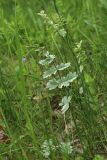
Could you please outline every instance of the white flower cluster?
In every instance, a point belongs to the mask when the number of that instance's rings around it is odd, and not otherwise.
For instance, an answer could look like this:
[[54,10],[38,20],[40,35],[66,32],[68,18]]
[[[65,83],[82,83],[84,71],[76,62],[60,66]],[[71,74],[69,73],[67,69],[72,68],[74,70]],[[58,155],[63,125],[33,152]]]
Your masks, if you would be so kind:
[[54,145],[52,139],[48,139],[50,140],[45,140],[42,145],[41,150],[42,148],[42,153],[45,159],[46,157],[46,159],[49,158],[50,155],[52,151],[54,152],[58,150],[59,151],[60,149],[61,154],[72,154],[73,149],[70,142],[62,142],[57,146]]

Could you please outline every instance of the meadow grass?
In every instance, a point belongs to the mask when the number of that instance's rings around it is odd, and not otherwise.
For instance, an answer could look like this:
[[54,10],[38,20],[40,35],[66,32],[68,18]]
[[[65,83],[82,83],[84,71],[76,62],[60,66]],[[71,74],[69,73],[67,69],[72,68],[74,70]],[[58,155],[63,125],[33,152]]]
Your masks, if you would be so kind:
[[[6,1],[0,0],[0,160],[42,160],[46,159],[59,160],[100,160],[107,159],[107,111],[106,107],[107,103],[106,99],[107,95],[107,86],[106,82],[107,78],[106,74],[107,68],[106,60],[107,60],[107,10],[107,4],[106,0],[68,0],[64,1],[60,0],[45,0],[36,1],[30,0],[25,2],[24,0],[10,0]],[[52,67],[52,65],[46,66],[42,66],[39,64],[40,60],[44,59],[44,55],[47,51],[56,57],[55,60],[54,67],[61,63],[65,64],[70,61],[71,65],[70,68],[63,72],[58,71],[57,76],[61,80],[63,76],[71,71],[77,73],[78,77],[69,87],[57,88],[55,90],[49,91],[46,87],[48,80],[43,78],[43,73],[48,69]],[[63,96],[71,96],[71,102],[69,108],[64,115],[62,113],[59,104]],[[40,16],[41,10],[44,15]],[[54,74],[52,78],[56,78]]]

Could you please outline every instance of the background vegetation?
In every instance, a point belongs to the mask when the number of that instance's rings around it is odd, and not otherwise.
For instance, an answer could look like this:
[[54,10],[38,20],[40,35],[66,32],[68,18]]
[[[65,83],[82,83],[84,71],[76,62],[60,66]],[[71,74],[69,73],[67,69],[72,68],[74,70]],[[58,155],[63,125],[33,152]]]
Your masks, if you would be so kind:
[[[60,160],[102,160],[107,159],[107,82],[107,16],[107,0],[33,0],[25,1],[23,0],[0,0],[0,160],[41,160],[45,159]],[[57,89],[50,91],[46,88],[47,80],[43,79],[43,74],[46,69],[51,67],[51,65],[47,67],[42,66],[39,64],[40,60],[44,59],[44,55],[47,51],[51,54],[56,56],[56,64],[71,62],[70,68],[60,75],[61,77],[69,71],[75,72],[80,76],[67,88]],[[59,104],[63,96],[68,95],[71,97],[71,102],[69,108],[64,115],[61,111],[62,107]]]

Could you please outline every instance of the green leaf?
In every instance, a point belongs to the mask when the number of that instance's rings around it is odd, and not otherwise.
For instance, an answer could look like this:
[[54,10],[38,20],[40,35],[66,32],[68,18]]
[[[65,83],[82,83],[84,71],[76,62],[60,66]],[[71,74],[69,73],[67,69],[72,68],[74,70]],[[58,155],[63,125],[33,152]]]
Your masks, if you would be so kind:
[[56,66],[57,70],[61,71],[62,70],[63,70],[69,67],[70,65],[70,63],[61,63],[61,64]]
[[69,108],[69,106],[71,99],[70,95],[69,97],[65,96],[62,98],[61,104],[60,102],[59,106],[62,106],[62,110],[61,108],[62,114],[66,114],[65,113]]
[[58,81],[55,79],[51,79],[53,80],[49,80],[49,82],[47,84],[47,88],[50,90],[52,90],[58,87]]
[[107,0],[100,0],[100,2],[106,9],[107,7]]
[[43,78],[47,78],[51,76],[52,74],[56,74],[56,73],[58,70],[61,71],[69,67],[70,65],[70,63],[61,63],[60,65],[54,66],[50,68],[50,69],[45,72],[44,71]]
[[3,96],[5,96],[3,89],[0,88],[0,97]]
[[15,70],[16,75],[19,75],[20,71],[20,67],[18,65],[17,67],[16,65]]
[[58,88],[67,87],[71,84],[69,83],[72,83],[77,77],[77,76],[76,72],[72,73],[71,71],[69,74],[68,73],[66,77],[61,77],[61,79],[56,79],[58,80],[54,79],[50,80],[49,81],[47,84],[47,88],[50,90],[54,89],[58,87]]
[[104,160],[104,158],[102,156],[98,155],[96,155],[94,159],[95,160]]
[[71,71],[69,74],[68,73],[66,77],[62,77],[60,81],[59,82],[59,86],[57,87],[62,88],[63,86],[68,87],[70,84],[71,83],[77,78],[77,76],[76,72],[72,73]]
[[56,74],[57,70],[55,67],[51,67],[50,69],[45,72],[44,71],[43,77],[44,79],[49,77],[53,74]]
[[52,63],[55,58],[55,55],[48,54],[50,53],[48,52],[45,54],[46,58],[47,59],[41,60],[40,59],[39,64],[43,65],[47,65],[51,63],[51,61]]

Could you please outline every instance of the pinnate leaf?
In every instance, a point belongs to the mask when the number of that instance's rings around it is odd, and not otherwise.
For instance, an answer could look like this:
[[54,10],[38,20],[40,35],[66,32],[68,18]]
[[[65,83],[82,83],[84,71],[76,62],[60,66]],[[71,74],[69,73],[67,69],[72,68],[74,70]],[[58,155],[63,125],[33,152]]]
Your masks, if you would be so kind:
[[39,64],[43,65],[47,65],[51,63],[52,63],[55,58],[55,55],[48,54],[50,53],[48,51],[45,55],[46,57],[46,59],[41,60],[40,59]]
[[54,79],[50,80],[49,81],[47,84],[47,88],[50,90],[54,89],[58,87],[58,88],[67,87],[71,84],[69,83],[72,83],[77,77],[77,76],[76,72],[72,73],[73,72],[69,72],[69,75],[68,73],[66,77],[61,77],[61,79],[56,79],[58,80]]
[[66,114],[65,113],[69,108],[69,106],[71,99],[70,95],[69,97],[65,96],[62,98],[61,104],[60,102],[59,106],[62,106],[62,110],[61,108],[62,114]]
[[52,74],[56,74],[56,73],[58,70],[61,71],[69,67],[70,65],[70,63],[60,63],[62,64],[58,65],[52,67],[48,70],[44,72],[43,77],[43,78],[47,78],[51,76]]

